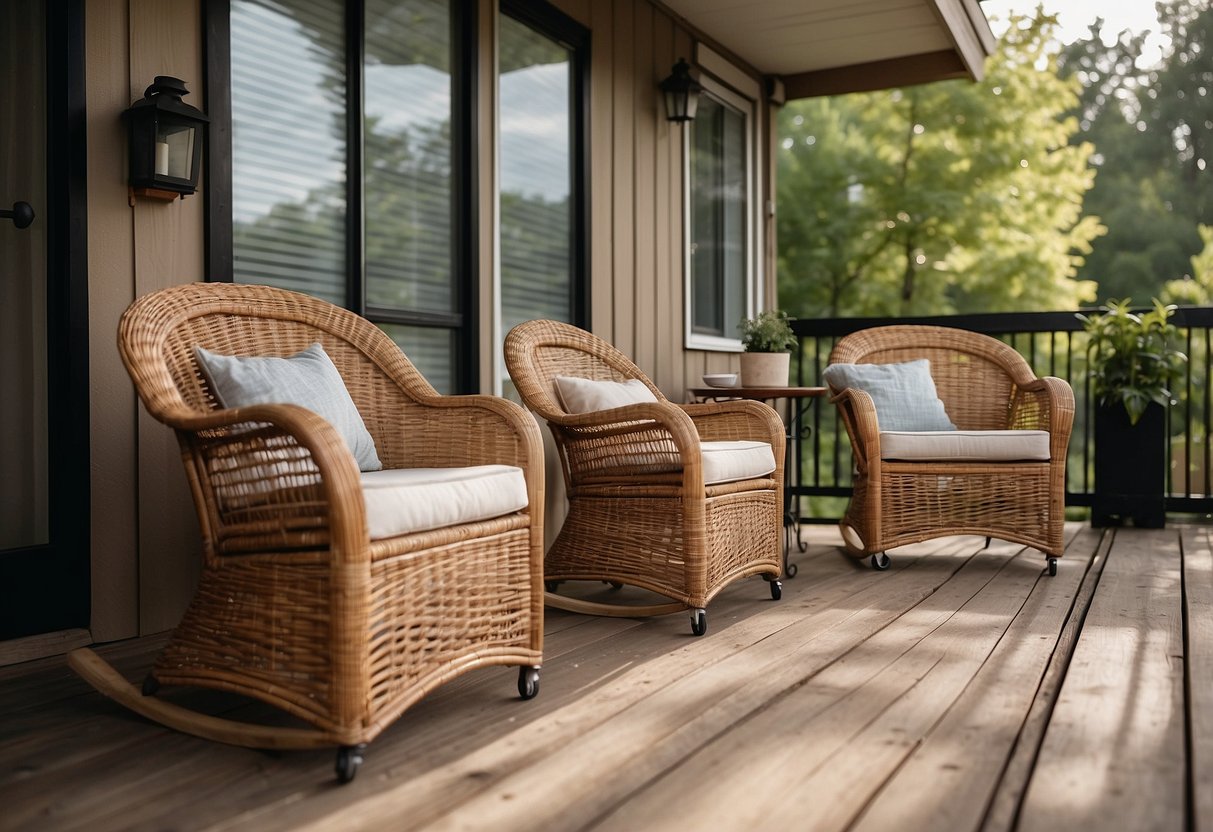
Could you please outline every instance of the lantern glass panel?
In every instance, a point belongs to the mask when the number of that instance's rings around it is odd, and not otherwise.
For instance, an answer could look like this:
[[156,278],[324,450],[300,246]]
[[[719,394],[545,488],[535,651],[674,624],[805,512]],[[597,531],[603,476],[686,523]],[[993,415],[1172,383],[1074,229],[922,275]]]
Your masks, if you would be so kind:
[[180,179],[192,179],[192,167],[194,156],[194,147],[196,139],[196,128],[190,125],[166,124],[161,121],[157,128],[155,163],[155,175],[160,176],[167,176]]
[[668,89],[665,93],[666,111],[668,120],[682,120],[684,114],[679,106],[679,93]]

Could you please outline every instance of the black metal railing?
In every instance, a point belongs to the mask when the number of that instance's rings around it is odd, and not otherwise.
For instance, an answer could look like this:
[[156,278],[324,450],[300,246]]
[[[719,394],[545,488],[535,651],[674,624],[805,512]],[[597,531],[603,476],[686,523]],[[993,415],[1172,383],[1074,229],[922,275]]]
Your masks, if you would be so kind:
[[[792,322],[798,342],[793,368],[794,383],[804,386],[818,385],[834,342],[850,332],[888,324],[926,324],[957,327],[997,337],[1021,352],[1038,376],[1053,375],[1069,381],[1076,396],[1075,422],[1067,463],[1066,506],[1091,506],[1094,468],[1092,409],[1094,403],[1088,365],[1087,337],[1076,312],[1042,312],[1038,313],[1005,313],[889,319],[873,318],[801,319]],[[1167,511],[1204,514],[1213,513],[1213,453],[1209,440],[1213,418],[1213,307],[1181,307],[1172,317],[1188,360],[1184,377],[1175,385],[1167,419],[1170,448],[1166,505]],[[834,407],[823,399],[803,416],[804,429],[793,446],[794,466],[789,485],[796,515],[807,523],[840,517],[851,492],[851,447]]]

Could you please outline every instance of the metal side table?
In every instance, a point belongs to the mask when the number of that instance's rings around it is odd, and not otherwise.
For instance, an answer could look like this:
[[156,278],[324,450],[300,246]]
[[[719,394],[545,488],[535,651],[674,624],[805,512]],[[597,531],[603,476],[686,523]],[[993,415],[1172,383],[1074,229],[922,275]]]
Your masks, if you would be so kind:
[[827,387],[735,387],[727,388],[705,387],[688,388],[688,393],[695,401],[721,401],[731,399],[745,399],[765,402],[780,412],[777,402],[786,400],[787,404],[781,413],[785,423],[787,442],[785,449],[784,482],[784,518],[785,540],[783,574],[787,577],[794,577],[798,570],[796,565],[789,562],[789,553],[794,540],[799,551],[804,552],[808,546],[801,541],[799,511],[793,511],[793,495],[790,488],[799,483],[800,473],[794,466],[796,445],[807,438],[808,426],[804,424],[803,417],[814,399],[827,396],[829,391]]

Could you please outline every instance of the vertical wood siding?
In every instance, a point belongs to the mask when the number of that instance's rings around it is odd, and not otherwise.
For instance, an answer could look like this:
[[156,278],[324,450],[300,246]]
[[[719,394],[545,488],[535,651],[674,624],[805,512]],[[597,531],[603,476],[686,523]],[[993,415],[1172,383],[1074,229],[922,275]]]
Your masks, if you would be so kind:
[[[554,4],[592,30],[590,151],[591,155],[591,329],[633,358],[671,400],[684,401],[686,387],[698,385],[702,373],[737,370],[737,354],[688,350],[683,347],[685,304],[684,271],[684,126],[668,122],[657,86],[680,56],[693,61],[696,35],[661,6],[645,0],[596,0],[592,3],[558,0]],[[756,207],[765,205],[771,191],[769,120],[765,103],[757,108],[759,130],[755,150],[761,149],[764,167],[755,182]],[[766,221],[754,242],[764,252],[765,297],[773,299],[773,230]]]

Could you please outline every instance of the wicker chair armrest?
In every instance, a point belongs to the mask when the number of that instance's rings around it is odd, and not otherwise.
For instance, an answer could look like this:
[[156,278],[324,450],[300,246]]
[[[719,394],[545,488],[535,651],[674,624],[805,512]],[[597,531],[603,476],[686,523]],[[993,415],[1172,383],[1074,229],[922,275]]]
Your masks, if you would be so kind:
[[665,402],[645,402],[609,409],[565,416],[559,420],[560,426],[575,433],[589,433],[597,435],[619,435],[653,430],[655,426],[664,431],[680,450],[698,455],[700,437],[693,421],[679,406]]
[[[356,562],[367,559],[365,510],[357,465],[344,440],[329,422],[306,408],[291,404],[264,404],[246,407],[222,409],[202,413],[184,408],[171,408],[162,413],[163,421],[177,431],[186,458],[187,476],[198,479],[194,491],[200,514],[213,527],[211,539],[218,542],[235,533],[251,538],[298,535],[302,539],[323,539],[338,561]],[[231,506],[242,501],[248,505]]]
[[543,472],[543,441],[537,423],[532,415],[516,403],[503,398],[486,395],[434,396],[421,402],[422,407],[408,409],[409,463],[416,467],[460,467],[489,464],[513,465],[523,469],[530,481],[534,472]]
[[1050,434],[1051,451],[1055,458],[1064,458],[1072,430],[1075,411],[1075,401],[1072,389],[1067,381],[1055,377],[1037,378],[1017,389],[1011,407],[1008,427],[1014,429],[1047,430]]
[[693,421],[680,407],[667,401],[634,404],[590,413],[563,416],[551,423],[558,442],[564,446],[567,474],[572,482],[626,479],[633,476],[670,475],[679,478],[685,487],[702,490],[702,466],[700,438]]
[[857,388],[846,388],[830,396],[831,400],[838,408],[840,416],[851,440],[855,465],[862,471],[866,470],[870,460],[880,460],[879,428],[875,406],[869,394]]
[[777,460],[781,460],[786,439],[786,429],[778,413],[771,407],[761,402],[749,400],[722,401],[679,405],[693,420],[701,441],[721,441],[746,440],[767,442],[771,445]]

